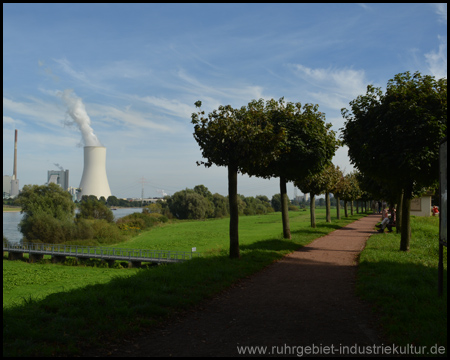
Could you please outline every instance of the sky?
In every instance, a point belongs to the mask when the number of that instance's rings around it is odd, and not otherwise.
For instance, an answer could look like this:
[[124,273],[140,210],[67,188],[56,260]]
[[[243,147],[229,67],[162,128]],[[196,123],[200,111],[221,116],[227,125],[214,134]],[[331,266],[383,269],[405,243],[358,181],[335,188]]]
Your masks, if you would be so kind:
[[[286,101],[317,104],[338,136],[344,124],[340,108],[349,108],[349,102],[365,92],[369,84],[385,89],[387,82],[399,73],[416,71],[439,78],[447,77],[447,4],[246,4],[3,4],[3,175],[13,175],[14,130],[18,128],[18,177],[21,187],[26,184],[46,184],[48,170],[69,169],[71,186],[79,187],[83,169],[83,147],[88,136],[94,136],[106,149],[106,170],[112,194],[118,197],[143,197],[158,197],[202,184],[212,192],[228,195],[227,168],[197,166],[196,162],[202,160],[201,151],[193,136],[192,113],[196,111],[194,104],[199,99],[206,114],[224,104],[239,108],[254,99],[277,99],[284,97]],[[279,179],[262,179],[240,175],[238,179],[238,193],[247,196],[265,195],[270,198],[279,191]],[[352,171],[346,148],[341,147],[332,161],[347,173]],[[86,116],[83,131],[73,118],[74,106]],[[302,194],[289,182],[288,192],[289,198]]]

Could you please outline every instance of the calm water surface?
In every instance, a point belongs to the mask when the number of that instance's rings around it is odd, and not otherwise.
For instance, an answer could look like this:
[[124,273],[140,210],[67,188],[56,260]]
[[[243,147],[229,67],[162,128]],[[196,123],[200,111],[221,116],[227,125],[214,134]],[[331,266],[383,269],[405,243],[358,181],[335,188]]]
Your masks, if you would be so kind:
[[[22,235],[19,231],[17,227],[23,216],[20,212],[3,212],[3,234],[9,241],[14,242],[18,242],[22,239]],[[121,208],[112,211],[116,220],[117,219],[135,212],[142,212],[142,208]]]

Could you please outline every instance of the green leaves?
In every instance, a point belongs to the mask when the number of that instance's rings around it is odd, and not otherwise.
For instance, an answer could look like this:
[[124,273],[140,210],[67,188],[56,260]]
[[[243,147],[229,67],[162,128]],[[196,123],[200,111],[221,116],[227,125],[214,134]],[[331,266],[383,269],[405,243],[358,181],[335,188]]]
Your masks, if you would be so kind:
[[349,155],[352,163],[357,166],[360,171],[379,180],[397,188],[413,187],[420,188],[434,185],[438,176],[438,155],[436,150],[441,139],[445,136],[447,129],[447,79],[436,80],[428,75],[422,76],[418,71],[411,76],[408,71],[394,76],[387,84],[386,92],[383,94],[380,88],[369,85],[365,95],[360,95],[354,100],[350,102],[351,110],[342,109],[341,112],[346,121],[343,131],[343,141],[349,148]]

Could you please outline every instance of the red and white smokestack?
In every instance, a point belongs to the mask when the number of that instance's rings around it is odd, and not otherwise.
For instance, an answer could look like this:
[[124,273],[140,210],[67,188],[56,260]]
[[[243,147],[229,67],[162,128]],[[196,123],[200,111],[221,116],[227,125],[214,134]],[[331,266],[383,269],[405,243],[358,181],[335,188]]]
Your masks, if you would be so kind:
[[14,151],[14,163],[13,176],[13,180],[17,179],[17,143],[18,135],[18,131],[16,128],[15,132],[15,136]]

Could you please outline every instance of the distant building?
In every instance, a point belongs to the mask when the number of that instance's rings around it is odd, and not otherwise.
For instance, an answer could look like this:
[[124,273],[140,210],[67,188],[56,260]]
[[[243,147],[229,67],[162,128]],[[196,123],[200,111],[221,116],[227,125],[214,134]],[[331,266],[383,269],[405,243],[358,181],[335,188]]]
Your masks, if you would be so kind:
[[19,180],[14,178],[14,176],[4,175],[3,178],[3,198],[13,198],[18,196],[19,192]]
[[12,176],[6,175],[4,175],[3,178],[3,198],[9,198],[11,193],[11,186]]
[[10,196],[13,197],[17,197],[19,194],[19,181],[18,179],[14,179],[14,175],[13,178],[11,181],[11,191]]
[[430,191],[420,197],[417,197],[411,200],[410,214],[413,215],[418,216],[422,216],[427,217],[432,215],[432,200],[433,192],[430,192]]
[[68,191],[69,189],[69,170],[48,170],[48,178],[47,183],[54,183],[61,186],[64,190]]
[[72,200],[74,201],[78,201],[81,196],[81,192],[78,188],[70,187],[67,190],[70,194],[72,196]]

